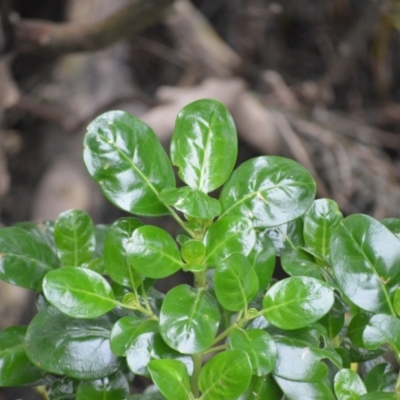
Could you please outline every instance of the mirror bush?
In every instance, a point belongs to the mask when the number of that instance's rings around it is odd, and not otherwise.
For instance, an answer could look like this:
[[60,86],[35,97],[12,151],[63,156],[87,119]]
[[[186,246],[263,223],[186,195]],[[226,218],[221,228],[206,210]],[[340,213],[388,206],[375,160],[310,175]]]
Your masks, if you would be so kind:
[[[312,175],[295,161],[271,155],[253,158],[236,167],[238,143],[234,122],[225,106],[216,100],[204,99],[188,104],[178,113],[168,155],[150,127],[124,111],[111,111],[97,117],[89,126],[85,136],[83,156],[88,172],[98,184],[107,199],[127,215],[108,225],[95,225],[87,213],[79,210],[66,210],[54,221],[18,224],[0,230],[0,280],[37,292],[37,313],[28,327],[12,326],[0,332],[0,386],[40,386],[49,400],[120,400],[126,399],[209,400],[400,399],[400,381],[397,371],[400,352],[400,220],[393,218],[381,221],[359,214],[344,217],[333,200],[315,199],[316,189]],[[154,288],[155,281],[183,271],[192,275],[192,284],[179,284],[163,294]],[[180,226],[176,237],[157,226],[145,225],[138,217],[170,215]],[[136,375],[150,378],[152,383],[145,393],[132,395],[128,389]],[[273,276],[278,262],[287,276],[278,280]]]

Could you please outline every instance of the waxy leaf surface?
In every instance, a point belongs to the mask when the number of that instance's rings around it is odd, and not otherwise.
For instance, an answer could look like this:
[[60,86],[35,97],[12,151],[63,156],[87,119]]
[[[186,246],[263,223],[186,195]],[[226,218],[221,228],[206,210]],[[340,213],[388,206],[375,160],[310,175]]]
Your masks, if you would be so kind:
[[230,311],[237,311],[245,309],[250,300],[255,296],[258,290],[259,286],[257,275],[250,263],[244,255],[239,253],[233,253],[218,264],[215,271],[214,278],[214,286],[216,294],[218,300],[224,308]]
[[42,281],[47,272],[59,267],[59,261],[56,255],[48,245],[38,237],[32,235],[26,230],[16,227],[7,227],[0,230],[0,279],[12,284],[39,292],[42,290]]
[[334,294],[332,289],[325,283],[316,279],[308,277],[291,277],[282,280],[273,285],[266,294],[263,301],[263,314],[267,321],[276,326],[282,329],[298,329],[309,325],[323,317],[332,307],[334,303]]
[[275,365],[277,354],[277,349],[274,340],[268,332],[260,329],[250,329],[246,330],[238,329],[234,329],[229,337],[230,345],[232,349],[243,350],[247,353],[252,367],[253,374],[260,376],[266,375],[272,371]]
[[175,127],[171,142],[171,162],[179,168],[178,173],[182,180],[189,186],[207,193],[212,191],[220,186],[227,180],[233,169],[237,155],[237,133],[232,117],[224,105],[218,101],[209,99],[204,99],[193,102],[182,109],[177,116]]
[[271,374],[264,376],[259,376],[253,375],[252,379],[249,386],[246,390],[237,400],[282,400],[282,391],[272,378]]
[[337,400],[333,392],[333,388],[331,383],[328,378],[317,382],[300,382],[288,380],[280,377],[275,376],[275,380],[282,390],[288,399],[293,400]]
[[304,168],[295,161],[275,156],[262,156],[246,161],[235,170],[223,188],[220,197],[222,208],[222,216],[229,215],[239,215],[251,219],[255,227],[274,227],[293,220],[302,215],[309,209],[314,199],[316,190],[313,178]]
[[20,386],[32,384],[40,379],[44,375],[43,371],[36,367],[28,358],[26,354],[25,343],[25,335],[27,328],[22,326],[12,326],[0,332],[0,387]]
[[33,363],[46,371],[59,375],[66,375],[72,378],[81,379],[98,379],[106,377],[120,368],[120,360],[111,352],[109,341],[110,331],[114,322],[108,314],[98,318],[88,320],[72,318],[60,312],[55,308],[51,306],[39,312],[30,323],[26,336],[26,349],[28,357]]
[[334,389],[338,400],[360,400],[361,395],[368,393],[363,382],[359,375],[354,371],[350,369],[342,369],[335,375],[334,382]]
[[80,266],[90,261],[93,255],[95,248],[95,228],[90,217],[86,212],[79,210],[69,210],[60,214],[55,223],[54,230],[54,238],[57,252],[62,264],[65,266]]
[[119,371],[105,378],[96,380],[86,381],[81,381],[76,392],[76,400],[125,400],[129,394],[129,385],[123,373]]
[[61,311],[66,314],[76,318],[95,318],[113,309],[116,305],[114,295],[111,287],[104,277],[91,270],[77,267],[66,267],[49,272],[45,277],[43,284],[43,290],[47,300]]
[[256,235],[250,220],[246,218],[235,216],[230,216],[219,220],[212,225],[207,232],[204,238],[204,243],[206,247],[206,257],[204,261],[205,264],[215,267],[222,260],[233,253],[240,253],[244,255],[248,255],[255,244],[256,239]]
[[394,316],[383,314],[378,314],[373,316],[370,320],[363,333],[363,340],[364,346],[368,349],[373,350],[384,344],[389,344],[398,357],[400,356],[400,320]]
[[177,360],[170,360],[162,359],[160,360],[153,360],[149,362],[148,367],[152,379],[167,400],[189,400],[193,399],[190,389],[189,375],[184,364]]
[[400,278],[400,241],[385,227],[377,221],[370,217],[356,214],[348,217],[341,221],[332,236],[330,250],[332,266],[338,286],[351,301],[362,309],[376,313],[383,313],[394,314],[391,297],[394,291],[398,287]]
[[216,355],[204,365],[201,371],[199,379],[199,387],[203,395],[200,397],[204,400],[235,400],[243,393],[250,383],[251,377],[251,365],[247,354],[241,350],[228,350]]
[[106,198],[121,209],[136,214],[150,216],[168,214],[168,209],[158,200],[158,194],[162,189],[175,186],[175,180],[171,164],[163,148],[151,128],[131,115],[123,111],[110,111],[98,117],[89,125],[84,141],[84,161],[89,173],[100,186]]
[[389,392],[394,392],[397,380],[397,374],[393,367],[390,363],[381,363],[372,368],[365,377],[364,382],[366,388],[368,392],[376,392],[380,391]]
[[339,209],[338,205],[333,200],[325,199],[319,199],[314,201],[311,207],[304,216],[304,239],[307,246],[312,252],[323,259],[328,259],[329,255],[330,239],[333,231],[338,225],[343,218],[343,216]]
[[146,225],[136,229],[133,233],[127,244],[127,252],[128,260],[134,269],[141,274],[150,278],[157,279],[166,277],[178,271],[183,265],[178,247],[175,241],[167,232],[160,228],[154,226]]
[[330,344],[325,330],[322,326],[316,324],[308,328],[291,331],[285,331],[271,332],[277,346],[277,358],[273,374],[292,381],[315,382],[321,381],[328,374],[328,367],[323,361],[325,358],[331,360],[337,367],[341,368],[342,364],[342,359]]
[[154,332],[158,332],[158,324],[155,320],[143,319],[136,316],[127,316],[118,320],[112,329],[110,337],[110,342],[112,351],[118,356],[125,356],[128,349],[131,345],[134,340],[139,336],[144,333]]
[[195,289],[187,285],[179,285],[169,291],[166,295],[162,305],[159,320],[160,332],[165,342],[172,348],[184,354],[194,354],[206,350],[211,346],[218,328],[220,317],[219,311],[214,299],[206,291]]
[[123,217],[114,222],[111,226],[106,236],[104,247],[104,265],[108,275],[116,282],[122,285],[130,287],[137,287],[142,282],[143,278],[138,273],[130,264],[127,259],[126,248],[128,241],[131,237],[134,230],[143,225],[138,219],[129,217]]
[[168,188],[161,191],[159,198],[164,204],[171,206],[189,216],[195,218],[210,220],[219,215],[221,211],[221,206],[218,200],[210,197],[199,189],[195,189],[188,187],[182,187],[180,188]]

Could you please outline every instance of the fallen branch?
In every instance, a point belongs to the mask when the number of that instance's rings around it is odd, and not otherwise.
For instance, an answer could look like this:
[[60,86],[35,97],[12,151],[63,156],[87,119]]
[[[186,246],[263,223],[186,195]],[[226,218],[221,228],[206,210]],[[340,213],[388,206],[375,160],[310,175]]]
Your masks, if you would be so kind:
[[74,52],[83,52],[92,51],[107,47],[116,42],[125,38],[131,37],[161,20],[175,0],[133,0],[129,4],[102,20],[91,23],[54,23],[43,21],[22,19],[13,22],[14,34],[14,50],[19,53],[34,52],[42,52],[57,54],[64,54]]

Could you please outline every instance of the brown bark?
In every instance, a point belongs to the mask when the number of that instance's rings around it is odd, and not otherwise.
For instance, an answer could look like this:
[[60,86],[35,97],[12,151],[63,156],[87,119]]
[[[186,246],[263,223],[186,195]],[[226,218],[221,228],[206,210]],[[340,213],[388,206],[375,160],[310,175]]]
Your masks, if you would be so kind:
[[133,0],[126,6],[103,20],[87,24],[69,23],[59,24],[36,20],[21,20],[13,22],[15,43],[14,48],[16,52],[43,52],[59,54],[74,52],[86,52],[104,48],[120,40],[134,35],[161,20],[168,9],[174,2],[174,0]]

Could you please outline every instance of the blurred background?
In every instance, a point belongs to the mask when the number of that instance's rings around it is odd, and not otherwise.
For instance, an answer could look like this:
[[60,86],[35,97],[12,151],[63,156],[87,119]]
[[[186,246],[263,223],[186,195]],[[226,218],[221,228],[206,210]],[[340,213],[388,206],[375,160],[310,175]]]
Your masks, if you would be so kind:
[[[0,226],[8,226],[18,222],[56,219],[59,213],[72,207],[88,211],[96,223],[109,223],[124,214],[105,200],[86,172],[82,160],[82,139],[87,125],[97,115],[111,109],[124,109],[150,125],[167,149],[177,113],[185,104],[200,98],[218,98],[229,108],[237,126],[240,143],[239,162],[265,153],[294,158],[312,173],[317,183],[319,197],[330,197],[338,203],[343,213],[366,213],[378,219],[400,216],[400,0],[98,0],[0,0]],[[33,310],[31,293],[0,283],[0,328],[29,320]],[[35,399],[35,394],[2,390],[0,399]],[[167,217],[161,222],[167,230],[175,233],[177,228]]]

